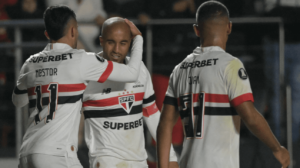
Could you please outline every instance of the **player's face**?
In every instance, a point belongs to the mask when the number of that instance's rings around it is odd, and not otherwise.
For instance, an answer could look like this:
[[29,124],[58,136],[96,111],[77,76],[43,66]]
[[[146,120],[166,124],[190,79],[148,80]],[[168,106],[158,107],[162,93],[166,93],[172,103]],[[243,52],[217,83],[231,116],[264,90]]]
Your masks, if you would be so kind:
[[131,40],[131,35],[129,27],[115,26],[107,29],[108,29],[103,36],[104,37],[100,37],[100,42],[103,48],[103,54],[104,58],[112,61],[120,63],[124,63],[124,60],[128,52],[130,46]]

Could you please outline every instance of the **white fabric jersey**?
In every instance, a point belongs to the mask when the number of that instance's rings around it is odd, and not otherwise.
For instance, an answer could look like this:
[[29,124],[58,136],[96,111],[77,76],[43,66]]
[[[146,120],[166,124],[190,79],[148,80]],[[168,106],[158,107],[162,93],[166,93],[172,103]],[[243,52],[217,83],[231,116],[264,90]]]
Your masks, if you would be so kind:
[[[69,45],[61,43],[56,43],[52,44],[48,44],[43,51],[30,57],[24,64],[21,70],[20,76],[13,94],[13,101],[16,106],[21,107],[25,105],[29,102],[29,108],[30,116],[28,120],[28,128],[23,138],[23,142],[21,147],[20,156],[21,157],[36,153],[61,156],[77,157],[76,153],[77,149],[80,114],[80,110],[82,106],[82,97],[88,81],[94,81],[103,82],[111,77],[116,78],[120,76],[124,79],[127,74],[120,75],[125,69],[129,74],[131,69],[126,66],[108,61],[99,56],[94,53],[87,53],[83,50],[72,49]],[[139,52],[134,51],[141,60],[142,37],[141,36],[134,43],[135,47]],[[120,81],[129,81],[127,80],[117,80]],[[131,78],[135,82],[135,78]],[[138,63],[136,66],[140,66]]]
[[239,129],[240,119],[233,107],[238,105],[245,101],[253,101],[253,98],[248,77],[243,65],[238,59],[232,56],[219,47],[214,46],[212,47],[197,47],[192,54],[191,54],[178,65],[175,68],[171,75],[168,88],[165,99],[164,104],[170,104],[178,107],[184,129],[185,137],[183,145],[183,150],[181,154],[180,163],[180,168],[194,168],[198,167],[219,168],[239,168]]
[[[150,74],[144,64],[142,63],[138,80],[134,83],[124,83],[108,81],[100,84],[95,82],[90,82],[84,94],[83,102],[85,121],[85,139],[89,149],[90,159],[96,157],[110,156],[121,159],[123,161],[145,161],[147,158],[147,154],[145,149],[145,145],[143,125],[143,118],[146,123],[149,130],[153,138],[156,140],[156,132],[159,120],[160,114],[155,102],[155,97]],[[172,161],[177,161],[176,155],[172,148],[170,157]]]

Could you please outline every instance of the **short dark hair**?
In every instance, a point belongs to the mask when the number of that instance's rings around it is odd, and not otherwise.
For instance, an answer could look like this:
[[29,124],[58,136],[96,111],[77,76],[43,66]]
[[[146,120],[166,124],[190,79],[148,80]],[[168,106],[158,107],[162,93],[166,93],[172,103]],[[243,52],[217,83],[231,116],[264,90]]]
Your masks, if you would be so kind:
[[216,17],[226,17],[226,15],[229,19],[229,12],[226,6],[220,2],[216,1],[208,1],[203,3],[202,3],[197,10],[196,17],[197,24],[198,23],[200,23]]
[[69,20],[74,19],[76,20],[76,16],[73,10],[66,6],[50,6],[45,10],[43,18],[44,19],[46,31],[47,31],[50,38],[50,39],[54,40],[58,40],[64,36],[65,34],[65,30],[67,23],[68,25]]

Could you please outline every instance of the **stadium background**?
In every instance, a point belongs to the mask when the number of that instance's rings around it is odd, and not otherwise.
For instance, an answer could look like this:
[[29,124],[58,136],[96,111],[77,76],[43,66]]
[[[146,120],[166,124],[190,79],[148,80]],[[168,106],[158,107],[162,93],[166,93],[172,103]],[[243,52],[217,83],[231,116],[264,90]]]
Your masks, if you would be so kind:
[[[15,167],[18,163],[17,159],[20,137],[25,132],[27,113],[26,108],[19,110],[14,107],[11,101],[11,95],[15,82],[15,77],[18,73],[18,69],[29,56],[43,49],[48,41],[44,36],[44,28],[42,18],[43,12],[47,6],[57,4],[66,4],[73,8],[80,23],[80,41],[79,48],[84,48],[89,51],[97,52],[101,50],[98,39],[100,27],[105,19],[114,16],[121,16],[134,21],[142,32],[145,39],[143,59],[152,74],[154,87],[156,93],[158,106],[161,110],[164,94],[168,84],[168,78],[174,67],[186,57],[195,47],[200,45],[199,40],[194,34],[192,27],[197,7],[205,0],[61,0],[0,0],[0,168]],[[288,135],[293,134],[292,148],[293,154],[293,168],[300,167],[300,150],[299,127],[294,126],[293,132],[289,131],[288,126],[291,122],[287,116],[289,107],[297,109],[297,96],[300,89],[300,35],[298,31],[300,27],[300,0],[219,0],[228,7],[233,23],[233,30],[227,45],[227,52],[239,58],[244,64],[250,77],[256,107],[266,118],[276,136],[285,147],[288,143]],[[241,168],[267,168],[280,167],[269,149],[250,133],[242,123],[241,129],[240,152],[240,162]],[[146,130],[146,135],[149,166],[155,168],[155,144]],[[180,154],[183,135],[180,123],[174,128],[173,142],[178,154]],[[81,130],[78,155],[84,167],[88,167],[87,149],[83,139]],[[284,37],[285,50],[284,69],[280,65],[279,57],[280,49],[279,45],[280,37]],[[291,86],[291,95],[286,93],[286,86]],[[284,77],[279,74],[285,70]]]

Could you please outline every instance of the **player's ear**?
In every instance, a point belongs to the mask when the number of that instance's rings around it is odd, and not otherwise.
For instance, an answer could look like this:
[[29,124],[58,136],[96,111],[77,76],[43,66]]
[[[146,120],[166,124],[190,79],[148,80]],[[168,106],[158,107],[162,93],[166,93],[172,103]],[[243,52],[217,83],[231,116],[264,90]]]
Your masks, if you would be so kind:
[[200,37],[200,32],[197,24],[195,24],[193,25],[194,31],[197,37]]
[[71,37],[74,38],[75,36],[75,27],[72,26],[70,32],[71,30],[70,34],[71,32]]
[[104,37],[100,36],[99,35],[100,45],[103,46],[103,38]]
[[230,20],[229,23],[227,25],[227,35],[231,34],[232,28],[232,22]]
[[49,41],[50,39],[50,38],[47,31],[45,29],[44,34]]

